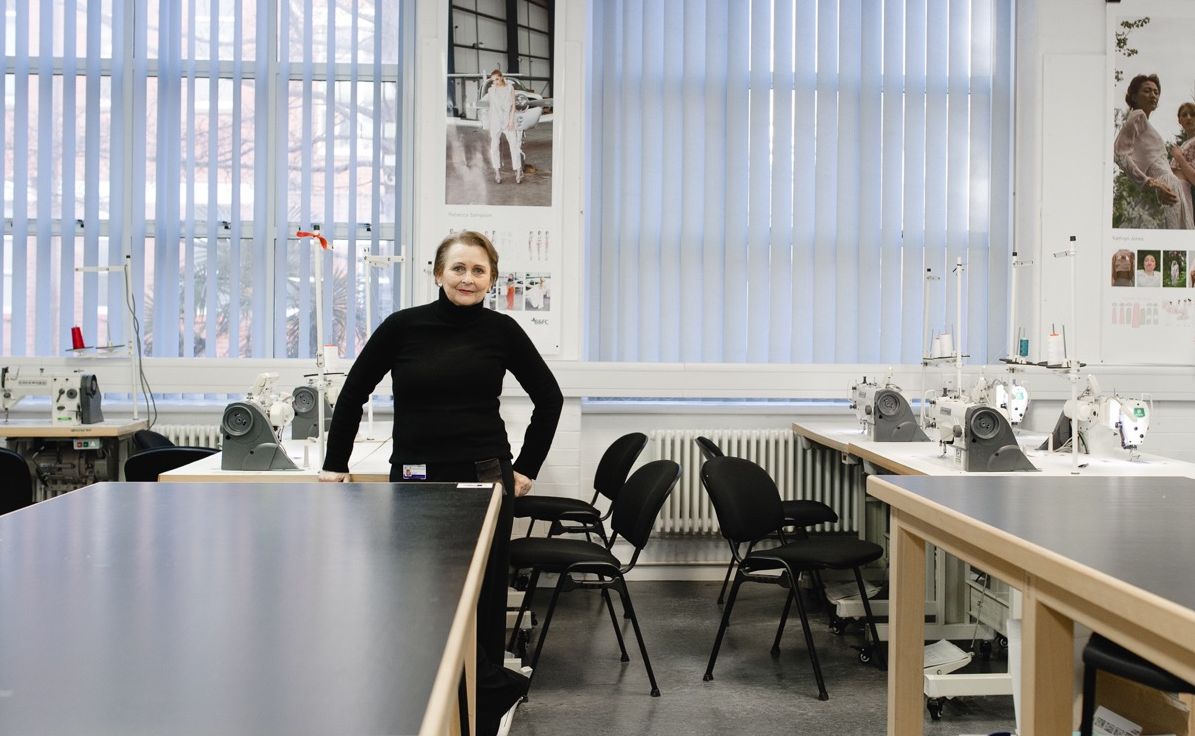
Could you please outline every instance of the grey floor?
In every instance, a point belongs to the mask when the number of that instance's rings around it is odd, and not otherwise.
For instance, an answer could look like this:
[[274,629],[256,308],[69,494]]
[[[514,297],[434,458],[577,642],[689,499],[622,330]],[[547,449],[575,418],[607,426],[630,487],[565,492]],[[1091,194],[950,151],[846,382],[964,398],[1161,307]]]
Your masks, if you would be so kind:
[[[620,620],[632,661],[621,663],[609,617],[595,591],[575,591],[561,597],[527,702],[518,707],[511,731],[512,736],[682,734],[686,736],[781,733],[881,734],[885,731],[886,675],[873,665],[859,664],[853,645],[862,641],[856,628],[839,637],[829,632],[824,612],[811,612],[811,624],[830,699],[819,702],[801,627],[794,610],[777,659],[768,653],[785,594],[777,585],[747,585],[741,592],[711,682],[701,679],[722,609],[714,603],[720,583],[710,582],[631,582],[630,589],[662,695],[653,699],[629,621]],[[984,734],[1013,730],[1013,705],[1009,697],[977,697],[949,700],[941,721],[934,722],[926,715],[925,734]],[[998,651],[986,668],[1004,670],[1004,653]],[[536,610],[545,611],[550,591],[540,590]]]

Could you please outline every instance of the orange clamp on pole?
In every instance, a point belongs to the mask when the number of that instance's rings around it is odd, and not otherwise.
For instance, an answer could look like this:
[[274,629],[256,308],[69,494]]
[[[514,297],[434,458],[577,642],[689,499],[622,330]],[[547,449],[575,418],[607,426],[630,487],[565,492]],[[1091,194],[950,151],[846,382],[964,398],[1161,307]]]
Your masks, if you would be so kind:
[[319,240],[321,248],[325,250],[331,250],[328,241],[321,233],[305,231],[300,230],[296,232],[296,237],[303,238],[315,238]]

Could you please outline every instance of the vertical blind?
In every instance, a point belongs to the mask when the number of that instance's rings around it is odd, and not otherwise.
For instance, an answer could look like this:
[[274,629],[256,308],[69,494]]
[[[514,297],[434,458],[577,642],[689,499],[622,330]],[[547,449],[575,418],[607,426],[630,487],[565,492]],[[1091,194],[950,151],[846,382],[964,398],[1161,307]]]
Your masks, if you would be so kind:
[[[595,4],[588,155],[592,180],[587,211],[590,357],[597,360],[715,362],[919,362],[923,354],[923,320],[938,332],[948,328],[976,360],[1004,355],[1011,232],[1013,5],[1012,0],[612,0]],[[954,263],[963,260],[963,325],[956,325]],[[923,297],[927,268],[933,273],[927,305]]]
[[385,0],[0,0],[0,180],[4,181],[0,346],[2,355],[59,355],[70,346],[70,326],[80,325],[88,344],[124,343],[125,292],[120,274],[76,273],[79,266],[120,265],[128,252],[146,354],[169,357],[309,357],[315,355],[313,245],[293,237],[298,229],[319,229],[333,244],[332,254],[323,254],[326,342],[336,342],[347,356],[355,353],[366,330],[362,306],[367,286],[375,289],[375,323],[400,302],[398,273],[365,269],[360,257],[398,252],[403,32],[412,4]]

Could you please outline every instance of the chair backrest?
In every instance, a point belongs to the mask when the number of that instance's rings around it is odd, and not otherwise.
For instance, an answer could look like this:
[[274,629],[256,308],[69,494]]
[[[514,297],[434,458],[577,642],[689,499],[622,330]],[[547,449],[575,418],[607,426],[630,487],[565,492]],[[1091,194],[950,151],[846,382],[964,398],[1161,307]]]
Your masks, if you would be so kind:
[[165,447],[172,447],[176,444],[163,434],[146,429],[147,430],[140,430],[134,433],[132,443],[136,452],[141,452],[150,449]]
[[681,472],[681,466],[673,460],[657,460],[645,464],[634,472],[626,481],[614,506],[611,524],[614,533],[624,538],[638,550],[645,546],[660,509],[678,480]]
[[0,448],[0,496],[0,515],[20,509],[33,504],[34,500],[33,493],[34,485],[31,470],[24,457],[14,451],[4,448]]
[[161,473],[186,465],[216,453],[214,448],[188,447],[163,447],[147,450],[130,456],[126,461],[124,466],[125,480],[133,482],[156,482]]
[[706,462],[716,457],[723,457],[724,454],[720,447],[713,441],[703,436],[698,436],[695,440]]
[[781,496],[773,480],[763,468],[747,459],[722,457],[707,461],[702,467],[701,474],[702,482],[711,498],[722,534],[733,543],[751,542],[766,537],[775,532],[783,525],[784,518]]
[[621,436],[612,443],[603,454],[595,472],[594,489],[611,501],[616,500],[626,481],[632,467],[646,445],[647,437],[644,433],[635,432]]

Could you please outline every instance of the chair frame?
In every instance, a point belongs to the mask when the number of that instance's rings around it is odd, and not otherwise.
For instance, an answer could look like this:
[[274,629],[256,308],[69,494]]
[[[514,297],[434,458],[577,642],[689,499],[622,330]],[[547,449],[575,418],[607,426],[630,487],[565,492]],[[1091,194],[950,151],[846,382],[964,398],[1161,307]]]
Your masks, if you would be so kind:
[[[147,449],[134,454],[125,459],[122,471],[127,480],[129,474],[128,470],[130,463],[136,464],[142,462],[147,455],[156,457],[164,454],[181,452],[195,455],[195,457],[180,465],[173,466],[167,470],[173,469],[210,455],[214,454],[219,451],[213,448],[185,446],[170,446]],[[129,481],[132,482],[156,482],[156,478],[154,481]]]
[[[555,519],[551,519],[547,537],[552,537],[567,534],[584,534],[588,541],[593,541],[591,534],[596,533],[603,543],[609,543],[604,524],[612,515],[617,494],[613,497],[606,495],[598,488],[595,477],[595,487],[592,497],[588,503],[593,511],[575,512],[565,512]],[[631,468],[646,445],[647,439],[645,434],[635,432],[620,436],[608,447],[599,463],[599,470],[606,453],[613,449],[625,439],[629,442],[633,439],[637,441],[638,447],[620,483],[625,483]],[[533,516],[527,516],[529,522],[525,537],[531,537],[536,521],[541,520]],[[605,495],[610,501],[603,513],[597,508],[597,501]],[[575,523],[575,525],[566,525],[565,522]]]
[[[628,538],[635,549],[628,562],[616,566],[605,562],[589,561],[575,562],[557,572],[558,576],[530,663],[532,680],[538,670],[538,664],[560,594],[580,589],[599,590],[608,613],[620,651],[620,660],[626,663],[630,660],[609,591],[613,590],[618,593],[622,603],[625,618],[630,620],[649,681],[651,697],[659,697],[660,692],[626,583],[625,576],[635,565],[650,536],[650,526],[640,543]],[[679,479],[681,471],[680,465],[670,460],[657,460],[645,465],[629,477],[623,486],[630,484],[638,473],[651,472],[653,466],[662,469],[666,465],[671,467],[671,478],[652,516],[653,521]],[[541,567],[532,567],[529,583],[518,612],[507,648],[513,649],[525,613],[530,609],[541,571]],[[612,549],[619,536],[619,523],[616,519],[603,547],[612,554]],[[575,576],[583,574],[595,575],[598,579],[580,579]]]
[[[753,551],[754,544],[772,534],[777,534],[781,543],[781,548],[808,543],[808,539],[789,542],[784,530],[784,518],[776,518],[774,528],[756,539],[734,539],[727,535],[723,524],[724,535],[731,549],[733,560],[738,569],[725,606],[703,678],[704,681],[712,681],[714,668],[740,587],[745,582],[759,582],[789,588],[785,604],[771,649],[772,657],[779,656],[779,645],[794,600],[803,626],[804,637],[819,693],[819,699],[824,701],[829,699],[810,627],[807,611],[799,587],[800,572],[816,573],[826,565],[814,564],[795,566],[781,556],[768,556],[777,548]],[[864,609],[867,628],[874,643],[877,663],[883,668],[885,664],[879,637],[860,567],[856,565],[852,567]],[[703,465],[702,480],[709,492],[709,479]],[[722,460],[746,463],[750,461],[733,458]],[[744,554],[741,550],[742,544],[748,544],[748,551]],[[718,494],[711,492],[711,500]],[[716,503],[715,512],[720,513]],[[759,472],[767,475],[760,467]]]
[[[9,509],[9,513],[29,506],[36,502],[37,483],[34,475],[34,471],[29,462],[24,456],[11,449],[0,447],[0,455],[10,458],[5,462],[11,462],[14,466],[19,462],[24,469],[23,482],[18,478],[17,482],[21,483],[22,503]],[[24,503],[25,498],[23,494],[27,491],[28,503]],[[1,509],[6,507],[0,504],[0,513],[7,513]]]
[[[695,440],[706,462],[716,457],[725,457],[726,455],[715,442],[703,436],[698,436]],[[729,583],[738,563],[736,558],[733,554],[728,563],[725,575],[716,601],[717,605],[723,605]],[[791,527],[794,535],[797,539],[808,539],[809,537],[806,527],[814,524],[805,525],[786,519],[785,527]],[[825,588],[819,572],[815,570],[811,572],[814,577],[815,587],[824,594]],[[752,551],[755,542],[751,542],[746,549],[748,554]]]

